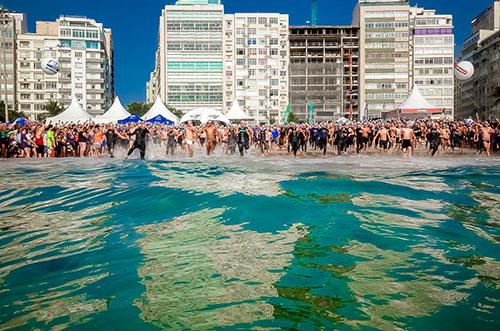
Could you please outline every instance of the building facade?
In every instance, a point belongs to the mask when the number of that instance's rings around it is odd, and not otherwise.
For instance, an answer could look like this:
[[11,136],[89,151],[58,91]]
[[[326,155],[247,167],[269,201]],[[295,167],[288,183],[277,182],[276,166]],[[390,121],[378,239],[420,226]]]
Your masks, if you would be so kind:
[[314,121],[329,121],[343,116],[355,119],[359,118],[359,35],[359,29],[351,26],[300,26],[298,27],[290,27],[290,82],[289,93],[291,109],[294,114],[304,120],[309,119],[309,110],[313,110]]
[[[105,112],[112,104],[114,97],[114,72],[112,35],[111,30],[103,28],[102,24],[98,23],[91,19],[80,17],[66,17],[62,16],[54,22],[36,22],[36,33],[26,33],[18,37],[18,110],[34,119],[39,115],[45,113],[43,106],[50,101],[58,101],[64,108],[70,105],[73,94],[83,108],[92,115],[99,115]],[[60,72],[55,75],[44,74],[40,67],[41,60],[47,57],[57,58],[61,66]]]
[[162,98],[163,102],[184,112],[200,107],[208,107],[223,111],[223,19],[224,15],[222,6],[219,0],[178,0],[175,5],[167,5],[161,14],[159,28],[159,43],[156,58],[156,67],[147,84],[148,99],[151,103],[158,94]]
[[472,35],[464,41],[461,52],[461,60],[469,61],[473,63],[475,70],[474,76],[470,79],[466,81],[456,81],[456,97],[455,101],[456,117],[461,119],[470,117],[475,118],[477,117],[485,119],[489,116],[500,117],[500,100],[498,96],[498,92],[500,88],[500,1],[496,0],[484,11],[472,21]]
[[0,10],[0,67],[0,99],[7,107],[7,109],[12,111],[17,109],[17,83],[17,42],[18,36],[26,32],[26,14],[11,12],[1,9]]
[[288,36],[289,30],[288,15],[273,13],[238,13],[225,15],[224,22],[224,110],[228,112],[234,102],[238,102],[241,108],[249,115],[253,117],[259,122],[273,122],[280,121],[288,102],[288,79],[289,57]]
[[409,26],[410,8],[407,1],[403,0],[384,1],[366,0],[360,0],[354,11],[353,20],[353,25],[359,26],[360,30],[360,88],[360,100],[363,118],[381,118],[382,113],[394,110],[408,96],[410,88],[410,30]]
[[435,10],[427,10],[420,8],[413,7],[410,14],[411,56],[412,56],[411,85],[416,84],[424,97],[434,105],[440,108],[444,108],[444,115],[449,118],[454,118],[454,45],[453,24],[451,15],[442,15],[436,14]]
[[360,95],[363,117],[370,118],[379,118],[383,113],[392,111],[405,100],[414,84],[422,85],[423,95],[437,106],[445,109],[445,115],[452,117],[454,108],[453,75],[454,51],[453,47],[452,20],[451,15],[438,15],[432,10],[410,7],[407,0],[359,0],[353,15],[353,24],[360,27]]

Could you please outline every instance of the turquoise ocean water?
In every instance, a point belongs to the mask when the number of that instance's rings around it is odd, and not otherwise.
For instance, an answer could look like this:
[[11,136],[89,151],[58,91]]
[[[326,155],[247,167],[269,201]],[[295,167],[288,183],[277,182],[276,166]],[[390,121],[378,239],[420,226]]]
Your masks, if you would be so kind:
[[0,161],[2,172],[0,184],[0,330],[18,329],[153,330],[266,330],[289,329],[312,330],[398,330],[500,330],[500,160],[451,159],[403,161],[399,159],[353,158],[328,161],[276,159],[254,160],[146,161],[92,160]]

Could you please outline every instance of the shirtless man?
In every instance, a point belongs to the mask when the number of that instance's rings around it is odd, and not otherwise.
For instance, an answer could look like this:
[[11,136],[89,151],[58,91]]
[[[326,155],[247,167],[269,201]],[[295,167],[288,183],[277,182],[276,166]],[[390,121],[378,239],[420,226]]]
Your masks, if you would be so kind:
[[451,145],[450,140],[451,133],[447,125],[443,125],[441,129],[440,128],[441,141],[443,150],[447,150]]
[[482,141],[487,157],[490,157],[491,141],[491,135],[495,133],[495,132],[491,127],[489,123],[485,123],[485,125],[481,129],[480,134],[482,137]]
[[366,151],[370,141],[369,142],[369,137],[371,134],[371,128],[368,126],[370,125],[364,125],[362,128],[362,137],[364,146],[363,150],[363,154],[366,154]]
[[381,156],[383,153],[383,151],[387,151],[389,142],[389,132],[388,130],[389,126],[387,125],[380,129],[374,137],[373,140],[373,145],[375,145],[375,141],[379,138],[380,153]]
[[193,149],[194,143],[197,137],[197,131],[195,127],[193,126],[191,121],[189,121],[187,127],[185,128],[184,137],[186,148],[186,155],[189,157],[193,157],[194,153]]
[[206,137],[206,144],[207,156],[211,155],[214,150],[216,145],[218,132],[217,133],[217,128],[214,124],[214,123],[210,121],[205,128],[204,133],[205,131]]
[[403,128],[401,130],[401,136],[402,142],[401,147],[403,151],[407,153],[407,158],[411,158],[413,154],[413,148],[412,141],[413,141],[417,140],[414,134],[414,130],[407,124],[405,124]]

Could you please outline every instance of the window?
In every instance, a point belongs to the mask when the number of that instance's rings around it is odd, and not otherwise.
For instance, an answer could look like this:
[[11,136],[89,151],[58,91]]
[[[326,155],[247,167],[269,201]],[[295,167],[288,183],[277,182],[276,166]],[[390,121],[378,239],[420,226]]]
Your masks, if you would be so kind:
[[241,86],[240,87],[244,86],[244,81],[242,80],[237,80],[237,86]]
[[262,65],[267,65],[268,64],[267,59],[263,58],[265,59],[259,59],[259,64]]
[[20,96],[22,100],[29,100],[31,99],[31,95],[27,93],[21,93]]
[[239,45],[244,45],[245,43],[245,39],[243,38],[237,38],[236,40],[236,44]]
[[248,28],[248,34],[252,34],[255,35],[257,33],[255,28]]
[[37,90],[43,90],[43,83],[35,83],[34,85],[34,89]]
[[254,17],[249,17],[247,21],[249,25],[250,24],[255,24],[257,23],[257,19]]
[[258,19],[259,24],[267,24],[267,18],[263,17],[265,18],[262,17]]
[[43,100],[44,98],[44,94],[35,94],[35,100]]
[[279,95],[278,89],[270,89],[270,97],[277,96]]
[[74,38],[85,38],[85,30],[79,29],[73,29],[73,33],[72,34]]
[[257,64],[257,60],[255,59],[248,59],[248,65],[255,65]]
[[275,56],[278,55],[278,49],[273,48],[272,50],[271,48],[270,54],[271,56]]
[[57,89],[57,82],[46,82],[46,89]]
[[30,89],[30,85],[32,84],[29,83],[21,83],[20,86],[21,89]]
[[259,55],[267,55],[267,49],[265,48],[260,48],[259,51]]
[[278,24],[278,18],[270,18],[269,20],[269,24]]
[[236,62],[237,65],[241,66],[245,65],[245,59],[237,59]]
[[245,55],[245,49],[237,49],[237,55]]
[[271,79],[270,81],[270,85],[273,86],[278,86],[279,82],[278,79]]
[[276,38],[271,38],[270,41],[270,45],[278,45],[278,39]]
[[61,47],[65,47],[70,48],[72,47],[72,41],[70,40],[61,39],[60,42]]
[[99,49],[99,42],[95,41],[86,41],[86,45],[85,43],[86,48],[91,49]]
[[256,45],[257,43],[257,39],[255,38],[249,38],[247,41],[247,45]]
[[71,29],[67,29],[65,28],[60,30],[60,36],[63,37],[71,37]]
[[256,70],[254,69],[249,69],[248,72],[249,76],[255,76],[256,74]]
[[87,30],[86,33],[86,37],[89,38],[97,39],[99,37],[98,30]]

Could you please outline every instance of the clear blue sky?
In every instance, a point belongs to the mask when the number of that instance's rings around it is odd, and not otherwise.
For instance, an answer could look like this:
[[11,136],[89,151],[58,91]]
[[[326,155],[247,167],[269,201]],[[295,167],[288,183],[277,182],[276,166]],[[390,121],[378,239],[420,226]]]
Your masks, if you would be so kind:
[[[153,67],[155,50],[157,45],[158,20],[162,9],[166,4],[173,4],[175,0],[145,0],[139,1],[125,0],[0,0],[9,9],[27,13],[29,29],[34,32],[36,20],[54,20],[61,15],[77,15],[86,16],[102,23],[113,31],[115,54],[115,89],[124,104],[136,100],[142,102],[145,98],[145,84]],[[453,14],[457,47],[460,48],[462,42],[470,33],[470,20],[491,4],[494,0],[411,0],[411,4],[427,8],[437,9],[438,13]],[[309,19],[310,7],[310,0],[222,0],[226,13],[243,12],[277,12],[290,14],[290,25],[302,25]],[[318,24],[350,24],[353,9],[358,0],[318,0]]]

